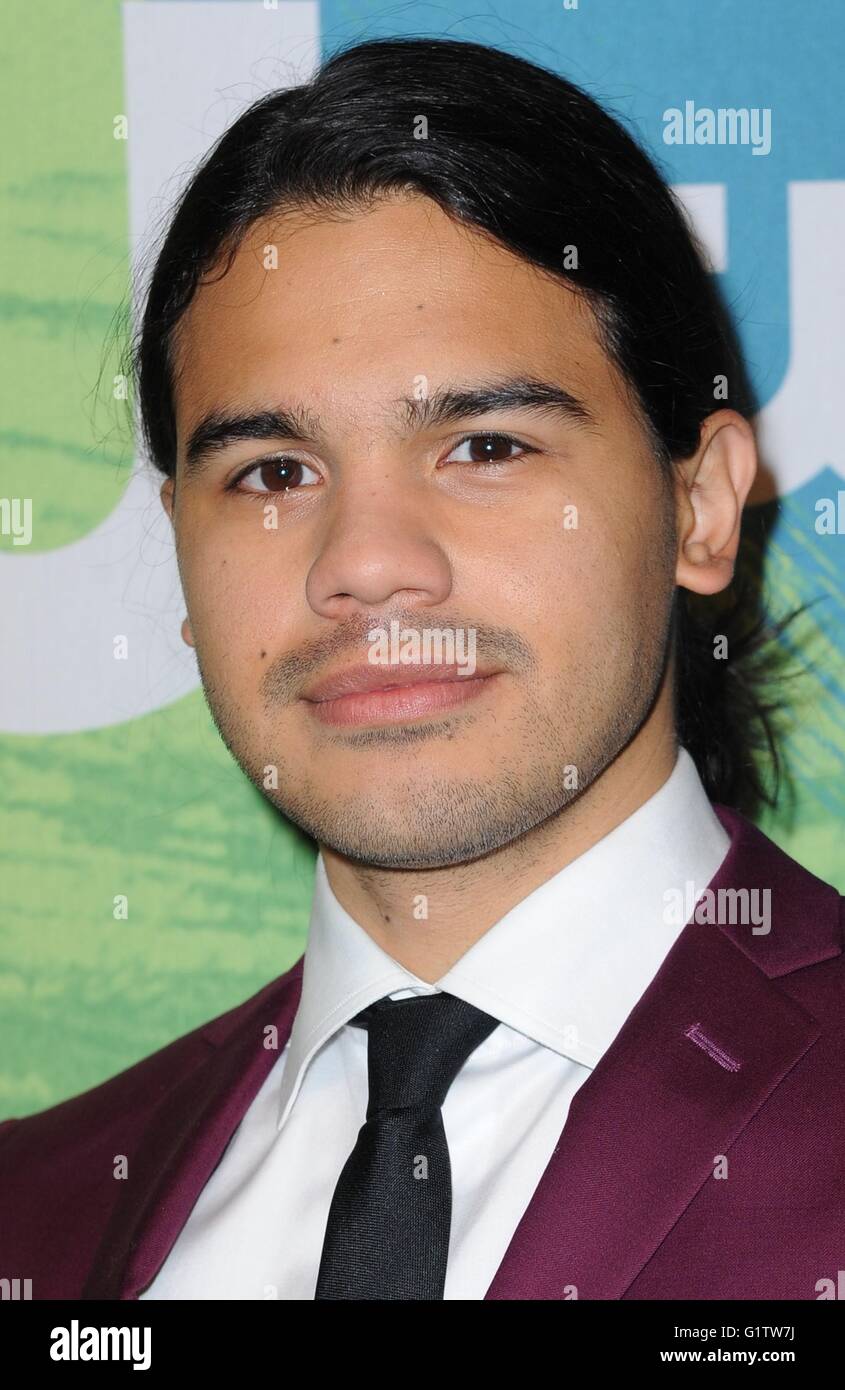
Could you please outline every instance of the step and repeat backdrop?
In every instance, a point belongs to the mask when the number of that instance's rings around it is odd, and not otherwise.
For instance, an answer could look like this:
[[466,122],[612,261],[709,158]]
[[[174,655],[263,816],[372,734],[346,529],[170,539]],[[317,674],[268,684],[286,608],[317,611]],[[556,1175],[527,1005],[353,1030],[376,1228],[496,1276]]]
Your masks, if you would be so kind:
[[[523,0],[519,7],[294,0],[41,0],[3,0],[2,452],[0,458],[0,761],[3,789],[0,853],[0,1117],[27,1114],[88,1088],[252,993],[295,961],[305,944],[314,849],[276,818],[225,752],[206,712],[193,655],[179,637],[183,611],[171,535],[121,401],[117,352],[131,326],[131,272],[148,254],[193,164],[242,110],[265,91],[307,80],[323,54],[364,38],[408,34],[471,39],[504,47],[561,72],[608,106],[646,146],[689,209],[736,324],[760,407],[756,422],[764,465],[754,504],[767,510],[766,593],[775,614],[814,601],[787,638],[804,675],[791,689],[793,720],[787,748],[796,794],[759,821],[763,829],[810,869],[845,889],[845,448],[840,418],[845,400],[845,120],[841,111],[845,7],[831,0]],[[740,112],[720,142],[693,138],[720,109]]]

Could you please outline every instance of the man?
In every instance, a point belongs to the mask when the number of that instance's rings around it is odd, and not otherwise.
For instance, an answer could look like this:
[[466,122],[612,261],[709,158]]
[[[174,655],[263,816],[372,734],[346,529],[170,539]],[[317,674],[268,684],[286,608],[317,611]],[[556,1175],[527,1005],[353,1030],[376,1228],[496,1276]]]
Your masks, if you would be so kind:
[[34,1298],[387,1300],[821,1298],[843,1264],[842,905],[839,894],[784,855],[742,813],[762,787],[750,751],[763,724],[715,614],[706,628],[693,610],[730,586],[757,456],[735,356],[685,221],[653,167],[618,124],[558,76],[480,45],[416,40],[364,44],[335,57],[309,86],[271,94],[243,116],[210,154],[183,196],[156,262],[135,362],[145,438],[174,528],[187,614],[182,634],[196,649],[206,697],[222,737],[250,779],[320,847],[305,957],[252,999],[79,1098],[0,1128],[4,1270],[32,1277]]

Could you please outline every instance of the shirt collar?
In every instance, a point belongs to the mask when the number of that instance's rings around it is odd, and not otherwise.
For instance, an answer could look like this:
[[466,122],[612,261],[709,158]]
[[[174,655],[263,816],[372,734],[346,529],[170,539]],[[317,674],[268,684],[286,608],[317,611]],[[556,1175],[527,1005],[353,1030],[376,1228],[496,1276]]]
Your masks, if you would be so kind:
[[405,990],[417,993],[450,992],[492,1015],[510,1027],[576,1062],[592,1067],[608,1047],[652,979],[683,926],[684,914],[667,912],[667,903],[680,898],[690,904],[712,880],[731,843],[708,799],[691,755],[680,747],[672,774],[658,791],[621,824],[508,911],[433,985],[420,979],[387,954],[343,908],[330,888],[322,855],[318,855],[300,998],[282,1079],[278,1127],[286,1123],[310,1060],[337,1030],[376,999]]

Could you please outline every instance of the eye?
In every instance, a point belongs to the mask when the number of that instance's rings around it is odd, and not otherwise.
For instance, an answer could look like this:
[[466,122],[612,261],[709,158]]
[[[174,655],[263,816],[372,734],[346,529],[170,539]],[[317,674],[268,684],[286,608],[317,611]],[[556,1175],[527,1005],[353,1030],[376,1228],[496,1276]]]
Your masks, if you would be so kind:
[[[264,495],[296,490],[304,481],[309,485],[314,485],[303,479],[303,473],[309,473],[319,483],[319,475],[302,460],[286,455],[280,455],[258,461],[239,473],[227,486],[227,490]],[[254,485],[246,487],[242,485],[248,479],[254,479]]]
[[[240,472],[227,486],[227,490],[255,495],[270,495],[298,490],[303,486],[312,486],[320,481],[319,475],[302,460],[289,455],[275,455],[251,464]],[[513,436],[495,432],[484,432],[467,436],[457,444],[446,460],[466,464],[472,467],[497,469],[522,456],[538,453],[536,449]],[[453,459],[454,452],[469,448],[470,457]],[[506,456],[497,458],[494,453],[504,451]],[[516,455],[506,453],[514,448],[518,451]],[[251,480],[249,487],[244,485],[247,480]]]
[[[465,437],[454,449],[458,450],[470,447],[470,456],[452,461],[480,468],[486,466],[497,468],[503,466],[520,456],[539,452],[522,441],[507,434],[492,432],[484,432]],[[496,458],[494,452],[506,450],[511,447],[516,447],[520,454]],[[472,456],[474,452],[478,453],[477,457]]]

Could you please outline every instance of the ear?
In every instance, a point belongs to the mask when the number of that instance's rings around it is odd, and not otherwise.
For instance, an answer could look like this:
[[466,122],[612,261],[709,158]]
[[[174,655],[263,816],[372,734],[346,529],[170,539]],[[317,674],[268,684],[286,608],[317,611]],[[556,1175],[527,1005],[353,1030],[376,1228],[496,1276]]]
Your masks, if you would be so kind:
[[[167,477],[160,490],[160,500],[172,523],[175,503],[175,480],[171,477]],[[181,634],[184,642],[193,648],[195,644],[189,620],[186,616],[181,625]]]
[[160,492],[160,497],[163,507],[172,523],[173,520],[173,511],[175,500],[175,481],[173,477],[168,476],[162,485]]
[[676,464],[676,493],[678,548],[676,584],[699,594],[714,594],[726,588],[732,579],[739,544],[742,512],[757,470],[757,449],[752,427],[747,419],[734,410],[725,409],[713,413],[702,423],[699,447],[694,456]]

